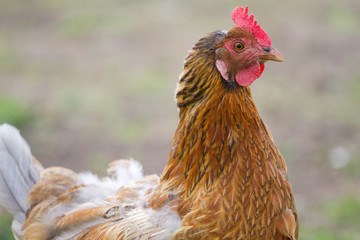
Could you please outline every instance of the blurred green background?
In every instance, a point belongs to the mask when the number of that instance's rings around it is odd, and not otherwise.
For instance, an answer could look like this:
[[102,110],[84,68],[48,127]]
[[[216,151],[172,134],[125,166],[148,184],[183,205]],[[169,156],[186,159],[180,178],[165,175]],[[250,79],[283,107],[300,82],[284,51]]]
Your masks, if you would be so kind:
[[[360,1],[356,0],[251,1],[179,0],[172,1],[118,0],[99,1],[93,0],[63,1],[57,0],[0,0],[0,123],[7,122],[17,126],[30,144],[34,155],[46,166],[59,165],[81,171],[89,169],[103,175],[108,162],[116,159],[132,157],[142,162],[146,173],[160,173],[166,161],[173,133],[178,122],[177,111],[173,97],[176,84],[187,52],[198,39],[209,32],[220,29],[230,29],[233,25],[230,16],[232,9],[240,5],[249,5],[250,10],[272,39],[273,45],[281,51],[285,58],[284,64],[268,63],[263,76],[252,85],[253,97],[278,146],[288,163],[288,172],[295,194],[300,220],[300,239],[330,240],[335,239],[353,240],[360,239],[360,164]],[[0,240],[12,239],[10,228],[11,219],[2,211],[0,221]]]

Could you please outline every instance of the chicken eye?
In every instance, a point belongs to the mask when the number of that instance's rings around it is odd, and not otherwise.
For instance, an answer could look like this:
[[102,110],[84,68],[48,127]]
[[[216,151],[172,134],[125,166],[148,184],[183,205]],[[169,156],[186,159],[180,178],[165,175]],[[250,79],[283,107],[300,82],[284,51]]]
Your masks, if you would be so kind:
[[238,52],[242,51],[244,48],[244,44],[241,42],[235,42],[233,45],[233,49]]

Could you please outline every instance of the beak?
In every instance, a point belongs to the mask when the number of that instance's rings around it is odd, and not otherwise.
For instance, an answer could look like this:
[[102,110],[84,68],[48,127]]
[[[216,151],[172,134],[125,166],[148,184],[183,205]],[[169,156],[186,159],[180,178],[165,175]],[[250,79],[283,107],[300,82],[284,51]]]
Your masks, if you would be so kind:
[[277,49],[273,48],[269,49],[264,49],[266,53],[258,56],[259,59],[265,61],[270,60],[279,62],[283,62],[284,60],[283,56],[282,55]]

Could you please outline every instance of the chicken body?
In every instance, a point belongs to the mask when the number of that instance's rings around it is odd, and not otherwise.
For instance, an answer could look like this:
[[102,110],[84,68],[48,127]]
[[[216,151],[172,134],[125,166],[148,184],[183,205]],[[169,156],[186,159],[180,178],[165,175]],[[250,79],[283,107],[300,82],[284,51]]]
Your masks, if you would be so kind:
[[180,109],[180,123],[175,133],[169,161],[165,168],[158,188],[159,194],[155,192],[151,204],[155,208],[160,207],[165,192],[179,196],[177,210],[182,219],[182,227],[177,233],[175,239],[297,239],[297,216],[291,187],[286,175],[286,164],[275,144],[266,126],[260,117],[252,99],[250,89],[246,87],[242,87],[230,82],[225,82],[215,69],[207,66],[213,66],[216,60],[215,51],[221,47],[228,38],[237,38],[244,35],[243,31],[234,28],[233,32],[226,33],[222,31],[215,32],[200,40],[190,53],[185,62],[185,68],[180,80],[176,95],[177,103]]
[[[117,161],[110,166],[108,178],[100,179],[90,174],[78,174],[59,167],[44,169],[32,157],[29,149],[16,130],[7,125],[0,127],[0,135],[3,145],[0,145],[0,171],[2,175],[0,201],[15,217],[13,228],[16,238],[25,240],[104,239],[239,239],[279,240],[297,239],[297,217],[292,190],[286,174],[286,165],[267,128],[260,117],[252,99],[249,85],[260,76],[267,60],[282,61],[281,55],[273,48],[267,35],[248,17],[246,8],[246,15],[240,12],[235,14],[237,27],[227,31],[217,31],[199,40],[186,59],[177,90],[176,99],[180,112],[179,124],[175,132],[168,162],[160,178],[155,175],[144,177],[138,164],[132,161]],[[241,22],[246,22],[245,27],[240,26]],[[248,26],[255,25],[254,31]],[[10,174],[5,171],[12,169]]]
[[37,160],[32,157],[29,148],[16,129],[8,125],[0,125],[0,204],[15,216],[12,226],[14,235],[17,240],[37,240],[112,239],[167,239],[180,227],[180,219],[176,212],[171,211],[166,205],[157,211],[147,208],[147,191],[157,185],[159,177],[155,175],[143,177],[141,165],[135,161],[119,160],[111,163],[108,170],[109,176],[101,179],[90,173],[83,173],[77,174],[71,170],[59,167],[43,168]]

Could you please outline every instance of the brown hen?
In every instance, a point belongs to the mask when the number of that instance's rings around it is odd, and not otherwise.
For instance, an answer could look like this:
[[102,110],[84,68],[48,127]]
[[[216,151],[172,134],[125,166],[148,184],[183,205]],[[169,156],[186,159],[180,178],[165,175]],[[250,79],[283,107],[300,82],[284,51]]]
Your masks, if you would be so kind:
[[109,177],[101,179],[89,173],[77,174],[70,170],[57,167],[45,169],[32,157],[29,148],[16,129],[8,125],[0,126],[0,202],[15,216],[12,227],[16,238],[26,240],[69,239],[225,239],[296,240],[298,233],[298,223],[292,190],[286,174],[286,165],[267,128],[260,117],[252,99],[249,85],[262,74],[266,60],[283,61],[281,54],[272,47],[270,39],[244,8],[238,7],[231,14],[236,26],[227,32],[216,31],[199,40],[186,58],[176,94],[176,99],[180,112],[180,120],[173,139],[168,161],[160,178],[155,175],[143,177],[141,167],[137,162],[123,160],[112,163],[109,169]]

